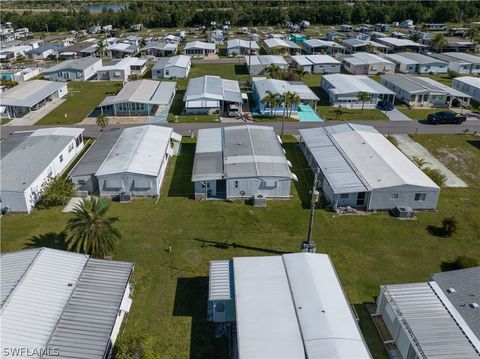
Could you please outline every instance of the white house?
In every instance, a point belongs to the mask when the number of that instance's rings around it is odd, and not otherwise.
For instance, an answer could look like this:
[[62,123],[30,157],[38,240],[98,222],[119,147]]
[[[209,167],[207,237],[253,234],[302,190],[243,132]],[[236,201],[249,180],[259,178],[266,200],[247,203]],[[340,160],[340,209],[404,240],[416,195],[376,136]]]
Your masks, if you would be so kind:
[[199,129],[194,162],[192,179],[194,183],[196,199],[251,199],[258,196],[263,199],[290,199],[291,180],[297,178],[291,172],[289,163],[282,148],[280,141],[273,128],[269,126],[253,126],[248,125],[206,129]]
[[440,189],[437,185],[386,138],[373,127],[354,124],[344,124],[322,128],[300,129],[301,147],[310,166],[319,176],[319,185],[330,205],[334,208],[341,206],[349,206],[370,211],[393,209],[397,206],[405,206],[417,210],[434,210],[437,205]]
[[462,105],[467,106],[470,100],[470,96],[427,77],[421,77],[404,74],[394,74],[390,75],[383,75],[381,78],[382,85],[395,92],[397,97],[402,101],[412,107],[422,106],[431,107],[448,107]]
[[357,75],[374,75],[387,73],[394,73],[395,69],[395,64],[388,60],[377,55],[365,52],[357,52],[341,59],[345,69],[352,74]]
[[151,42],[141,49],[140,51],[143,56],[147,56],[162,57],[171,56],[176,54],[178,49],[178,43],[155,42]]
[[255,55],[259,53],[260,49],[259,45],[255,41],[251,41],[240,39],[232,39],[227,41],[227,56],[242,55]]
[[471,64],[469,73],[474,74],[480,74],[480,56],[474,55],[468,53],[460,52],[445,52],[443,54],[451,58],[457,59],[458,61],[463,62],[467,62]]
[[[480,71],[480,59],[475,59],[479,62],[477,70],[473,62],[455,57],[450,56],[444,53],[432,53],[431,56],[435,58],[448,64],[448,70],[459,74],[466,75],[473,73],[476,71]],[[472,56],[475,58],[474,55],[466,54]]]
[[125,58],[112,60],[106,65],[101,66],[97,71],[97,80],[122,81],[127,81],[131,75],[135,75],[140,76],[146,72],[147,68],[147,60],[145,59],[134,57],[127,57]]
[[69,176],[75,184],[78,189],[108,197],[116,196],[121,194],[132,196],[159,196],[162,183],[169,159],[177,152],[181,137],[168,127],[151,125],[147,125],[109,131],[102,134],[76,165]]
[[33,49],[33,46],[29,45],[16,45],[18,46],[13,46],[2,48],[0,50],[0,62],[14,60],[19,57],[25,57],[27,52]]
[[191,67],[191,57],[184,55],[178,55],[173,57],[161,58],[159,59],[152,68],[152,79],[175,78],[187,78]]
[[1,152],[1,173],[0,206],[3,211],[21,212],[28,213],[34,208],[42,193],[44,183],[50,178],[61,174],[64,170],[80,152],[83,146],[82,128],[59,128],[40,129],[33,131],[22,131],[14,133],[1,142],[0,146]]
[[46,80],[61,81],[85,81],[93,78],[102,66],[102,59],[95,57],[85,57],[81,58],[64,61],[54,66],[44,70],[44,77]]
[[293,66],[299,68],[303,68],[303,70],[309,73],[317,73],[324,74],[335,73],[339,73],[341,69],[341,62],[332,57],[328,55],[295,55],[297,56],[292,56]]
[[224,111],[228,111],[229,105],[235,105],[240,108],[243,101],[242,95],[238,81],[223,79],[218,76],[206,75],[208,76],[198,77],[190,79],[183,99],[185,103],[185,112],[188,114],[212,114],[217,112],[221,115]]
[[338,52],[344,53],[345,48],[343,45],[339,44],[334,41],[321,40],[317,39],[308,39],[303,41],[302,46],[303,44],[303,50],[307,53],[312,55],[321,54],[334,54]]
[[139,46],[131,43],[125,42],[118,42],[113,44],[106,46],[105,51],[108,54],[113,58],[122,58],[136,55],[139,51]]
[[30,59],[35,60],[54,59],[58,57],[60,53],[63,49],[63,46],[56,45],[52,44],[45,44],[47,45],[40,46],[26,52],[26,56]]
[[272,53],[279,51],[284,52],[288,54],[294,55],[301,51],[301,47],[292,41],[291,40],[287,40],[275,38],[268,38],[270,39],[265,39],[264,42],[267,52]]
[[[379,100],[388,100],[393,102],[395,97],[395,93],[367,76],[361,75],[330,74],[322,76],[321,81],[321,88],[328,94],[331,105],[337,107],[360,108],[363,106],[366,108],[375,108]],[[358,99],[358,92],[366,92],[369,96],[369,100],[364,103]]]
[[40,357],[32,354],[41,351],[43,357],[59,356],[83,357],[87,352],[90,359],[102,359],[110,356],[124,319],[129,311],[132,302],[131,293],[133,287],[130,282],[134,268],[133,263],[99,259],[92,259],[88,255],[47,248],[37,248],[2,254],[0,258],[2,274],[1,278],[2,342],[2,352],[4,356],[18,357],[20,351],[35,357]]
[[289,253],[278,256],[235,257],[231,260],[215,260],[210,262],[208,318],[216,324],[222,326],[228,323],[235,323],[236,330],[232,332],[234,347],[238,353],[238,358],[268,358],[303,359],[307,358],[344,359],[370,359],[371,355],[359,327],[357,318],[345,294],[331,259],[328,255],[319,253]]
[[274,65],[282,69],[286,69],[290,66],[288,62],[281,56],[275,55],[256,55],[252,56],[246,56],[246,61],[248,69],[250,74],[255,75],[264,74],[266,69],[273,65]]
[[422,49],[428,48],[428,46],[418,43],[408,39],[403,39],[391,37],[384,37],[382,38],[377,38],[376,41],[388,47],[391,51],[396,52],[409,50],[418,52]]
[[216,53],[216,47],[215,43],[204,42],[200,41],[193,41],[187,43],[184,48],[184,51],[186,55],[206,57],[215,55]]
[[29,81],[23,82],[18,85],[3,92],[1,98],[1,104],[0,111],[8,117],[12,118],[21,117],[32,111],[35,111],[41,108],[50,102],[55,102],[66,95],[68,91],[67,83],[42,80],[31,80]]
[[443,74],[448,72],[448,63],[439,59],[418,53],[406,52],[402,52],[403,53],[385,55],[387,58],[397,64],[397,68],[400,72],[412,74],[416,73],[421,74]]
[[480,77],[464,76],[466,77],[457,77],[453,79],[452,86],[453,88],[462,92],[470,96],[471,96],[472,100],[477,101],[475,102],[480,103]]

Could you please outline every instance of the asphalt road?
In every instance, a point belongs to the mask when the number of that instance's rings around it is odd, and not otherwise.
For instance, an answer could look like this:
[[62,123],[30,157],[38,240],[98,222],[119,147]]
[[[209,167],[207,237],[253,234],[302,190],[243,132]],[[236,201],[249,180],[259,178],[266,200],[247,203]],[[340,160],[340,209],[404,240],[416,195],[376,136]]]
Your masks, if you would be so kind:
[[[354,121],[350,123],[354,123],[373,126],[380,132],[384,134],[447,134],[470,133],[480,133],[480,120],[470,120],[458,125],[430,125],[415,121],[400,121],[396,122],[388,121]],[[172,127],[180,134],[186,136],[196,133],[198,129],[205,128],[220,127],[245,124],[243,121],[236,123],[171,123],[164,125]],[[322,123],[317,123],[285,122],[284,134],[294,135],[298,134],[298,130],[303,128],[324,127],[344,123],[343,121],[329,121]],[[16,131],[21,131],[32,130],[44,127],[58,127],[56,126],[10,126],[6,125],[1,127],[0,131],[1,139]],[[82,126],[76,125],[74,126],[85,128],[85,137],[97,137],[101,131],[99,127],[95,125],[86,125]],[[273,126],[279,135],[281,131],[281,122],[257,122],[255,125]],[[130,125],[109,125],[108,128],[123,127],[131,127],[138,126],[138,124]]]

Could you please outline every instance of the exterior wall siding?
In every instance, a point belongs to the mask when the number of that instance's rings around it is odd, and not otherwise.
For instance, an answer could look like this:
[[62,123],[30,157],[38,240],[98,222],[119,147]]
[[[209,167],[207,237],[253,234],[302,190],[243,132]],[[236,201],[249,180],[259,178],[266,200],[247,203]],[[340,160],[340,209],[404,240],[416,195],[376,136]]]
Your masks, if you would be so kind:
[[[291,180],[290,178],[270,178],[248,178],[230,179],[226,180],[226,184],[227,198],[250,198],[256,195],[262,195],[267,198],[290,198]],[[270,186],[268,182],[276,183],[274,186]]]

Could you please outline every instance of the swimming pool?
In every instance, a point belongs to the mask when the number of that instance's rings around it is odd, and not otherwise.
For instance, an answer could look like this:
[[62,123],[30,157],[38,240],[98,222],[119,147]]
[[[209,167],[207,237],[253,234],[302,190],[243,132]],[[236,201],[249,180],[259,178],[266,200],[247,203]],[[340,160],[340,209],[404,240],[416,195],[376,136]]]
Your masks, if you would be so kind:
[[309,105],[304,104],[300,104],[299,107],[298,115],[300,123],[301,122],[324,122],[324,120],[320,117],[318,115]]

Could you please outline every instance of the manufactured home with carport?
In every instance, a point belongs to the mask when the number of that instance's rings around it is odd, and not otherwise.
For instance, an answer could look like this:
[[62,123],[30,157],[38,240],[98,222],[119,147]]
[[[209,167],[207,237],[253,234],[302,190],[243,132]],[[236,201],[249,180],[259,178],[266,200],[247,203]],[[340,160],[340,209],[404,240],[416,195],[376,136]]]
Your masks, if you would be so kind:
[[23,82],[3,92],[1,96],[1,102],[0,111],[10,118],[22,117],[32,111],[35,111],[45,106],[50,102],[55,102],[66,95],[68,91],[67,83],[42,80],[32,80],[30,81]]
[[106,65],[100,67],[97,71],[97,80],[124,81],[128,81],[130,76],[134,75],[141,76],[146,72],[147,68],[147,60],[145,59],[133,57],[127,57],[120,59],[115,59],[111,61]]
[[332,73],[339,73],[341,69],[341,62],[330,56],[326,55],[295,55],[297,56],[292,56],[293,66],[297,68],[302,68],[304,72],[313,73],[327,74]]
[[177,52],[178,47],[178,43],[153,42],[151,42],[141,49],[140,51],[143,56],[165,57],[175,55]]
[[292,41],[274,38],[269,38],[271,39],[265,39],[264,41],[265,47],[267,52],[272,53],[279,51],[287,54],[294,55],[301,51],[301,47]]
[[247,125],[218,128],[200,129],[198,133],[192,178],[195,190],[195,198],[199,200],[220,198],[221,199],[250,199],[259,197],[263,199],[290,199],[291,180],[297,178],[290,170],[291,165],[287,159],[278,137],[271,126],[255,126]]
[[152,80],[139,80],[128,82],[117,95],[106,97],[99,106],[102,112],[110,116],[142,116],[165,117],[168,113],[176,92],[176,82],[163,82]]
[[139,196],[160,196],[160,190],[167,165],[170,158],[177,153],[181,137],[168,127],[149,125],[126,128],[122,130],[115,129],[102,134],[77,164],[69,176],[76,185],[77,189],[109,197],[118,195]]
[[22,357],[41,357],[32,353],[42,352],[41,358],[78,358],[101,359],[109,358],[126,315],[129,311],[132,303],[131,292],[133,287],[130,283],[134,268],[133,263],[91,258],[87,255],[43,247],[1,254],[1,271],[2,353],[18,359],[17,353],[31,353]]
[[185,112],[188,114],[211,114],[218,112],[220,115],[228,111],[229,105],[235,105],[240,109],[243,102],[243,98],[238,81],[222,79],[218,76],[207,75],[190,79],[183,99],[185,103]]
[[[322,76],[321,81],[321,88],[329,95],[329,99],[332,106],[338,107],[359,108],[363,107],[368,108],[375,108],[379,100],[387,100],[394,103],[395,93],[367,76],[361,75],[330,74]],[[369,95],[369,100],[364,103],[358,99],[358,94],[363,91]]]
[[231,57],[235,55],[241,56],[248,55],[255,55],[259,53],[260,49],[259,45],[255,41],[251,41],[240,39],[232,39],[227,41],[227,55]]
[[353,124],[344,124],[322,128],[300,129],[301,148],[312,170],[320,175],[318,184],[330,206],[334,208],[350,206],[368,211],[389,210],[398,207],[409,207],[415,210],[436,210],[440,189],[435,183],[389,141],[373,127]]
[[92,57],[85,57],[83,58],[68,60],[62,62],[50,68],[44,70],[43,74],[46,80],[59,81],[85,81],[94,78],[97,72],[102,66],[102,61],[100,58]]
[[384,75],[380,78],[382,84],[396,93],[396,97],[411,107],[422,106],[443,108],[441,107],[463,106],[467,107],[470,101],[470,96],[462,92],[427,77],[422,77],[403,74],[395,74],[391,75]]
[[253,56],[246,56],[246,60],[247,66],[251,75],[257,75],[264,74],[269,67],[273,65],[278,67],[281,69],[286,69],[290,66],[288,62],[281,56],[275,55],[257,55]]
[[189,42],[185,45],[184,50],[185,54],[187,55],[205,57],[212,56],[216,54],[216,47],[215,43],[206,42],[198,41],[192,41],[194,42]]
[[231,330],[232,342],[236,344],[231,347],[232,356],[240,359],[259,358],[312,359],[316,358],[335,359],[370,359],[371,355],[358,325],[358,321],[345,294],[331,259],[328,255],[317,253],[291,253],[278,256],[235,257],[231,260],[215,260],[210,262],[208,313],[208,319],[217,325]]
[[388,60],[377,55],[365,52],[357,52],[352,54],[347,57],[343,57],[342,60],[345,69],[350,73],[356,75],[375,75],[387,73],[395,73],[395,64]]
[[59,127],[40,129],[33,131],[23,131],[15,132],[0,143],[1,157],[1,177],[0,200],[0,210],[5,211],[29,213],[33,209],[40,198],[44,189],[43,185],[51,178],[61,174],[81,151],[83,147],[83,128],[65,128]]
[[311,55],[322,54],[334,54],[339,52],[344,54],[345,48],[343,45],[339,44],[334,41],[321,40],[317,39],[308,39],[303,41],[302,45],[305,52]]

